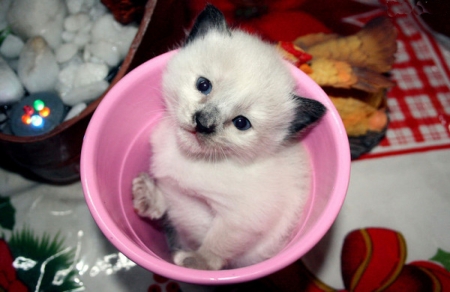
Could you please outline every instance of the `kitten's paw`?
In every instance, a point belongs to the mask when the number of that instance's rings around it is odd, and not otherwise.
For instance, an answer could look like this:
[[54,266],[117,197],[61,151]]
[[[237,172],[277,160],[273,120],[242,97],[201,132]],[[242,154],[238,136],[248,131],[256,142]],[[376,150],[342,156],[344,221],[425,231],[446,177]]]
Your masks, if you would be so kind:
[[151,178],[146,173],[142,173],[134,179],[133,178],[132,186],[133,202],[133,206],[137,214],[143,217],[148,217],[152,219],[158,219],[162,217],[166,210],[165,202],[155,184],[155,181]]
[[224,267],[225,261],[219,257],[213,256],[206,256],[202,255],[197,252],[178,251],[174,253],[173,259],[175,264],[181,266],[194,269],[201,270],[219,270]]

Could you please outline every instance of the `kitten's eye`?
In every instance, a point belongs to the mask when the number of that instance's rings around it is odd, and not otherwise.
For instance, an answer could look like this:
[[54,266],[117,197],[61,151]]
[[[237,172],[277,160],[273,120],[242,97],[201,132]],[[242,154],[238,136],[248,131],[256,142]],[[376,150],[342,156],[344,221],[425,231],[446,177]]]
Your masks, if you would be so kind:
[[232,120],[234,125],[238,130],[243,131],[248,130],[250,127],[251,129],[251,124],[249,120],[243,116],[238,116]]
[[210,93],[212,89],[212,85],[210,81],[207,79],[203,77],[199,77],[196,84],[196,88],[202,93],[205,95],[209,94]]

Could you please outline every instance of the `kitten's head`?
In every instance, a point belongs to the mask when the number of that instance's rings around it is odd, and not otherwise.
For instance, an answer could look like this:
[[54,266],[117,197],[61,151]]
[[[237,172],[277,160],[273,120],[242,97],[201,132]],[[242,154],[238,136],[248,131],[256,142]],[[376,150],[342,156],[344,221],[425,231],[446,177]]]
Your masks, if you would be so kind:
[[288,69],[274,47],[255,37],[238,30],[230,30],[227,26],[223,14],[209,4],[197,19],[184,45],[169,62],[163,78],[163,90],[168,116],[176,130],[177,140],[182,150],[190,155],[209,159],[232,158],[247,160],[276,151],[301,130],[318,120],[325,112],[325,107],[317,101],[299,97],[294,95],[295,83]]

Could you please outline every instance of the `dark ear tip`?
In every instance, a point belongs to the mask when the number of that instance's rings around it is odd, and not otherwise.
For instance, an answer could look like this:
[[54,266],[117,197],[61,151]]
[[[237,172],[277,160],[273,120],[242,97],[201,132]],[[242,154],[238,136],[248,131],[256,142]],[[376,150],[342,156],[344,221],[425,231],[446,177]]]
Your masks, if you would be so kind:
[[327,112],[327,108],[321,103],[315,100],[311,100],[316,104],[314,106],[317,112],[318,118],[319,118],[323,117],[326,113]]
[[201,14],[207,15],[208,17],[212,19],[212,21],[216,23],[217,24],[221,24],[225,22],[225,17],[223,13],[215,6],[209,3],[205,6],[205,7]]
[[213,22],[217,22],[222,23],[222,21],[225,21],[225,17],[223,13],[215,6],[209,3],[208,3],[200,14],[199,17],[200,18],[204,18],[208,17],[208,18],[212,19]]
[[327,110],[327,108],[320,102],[316,100],[307,98],[301,98],[302,100],[303,105],[302,105],[305,109],[312,117],[313,118],[317,120],[324,116]]
[[203,11],[209,12],[213,12],[222,14],[220,10],[217,7],[210,3],[207,3]]
[[291,125],[290,130],[290,134],[295,134],[304,129],[314,124],[318,121],[325,115],[327,110],[325,106],[320,102],[312,99],[300,97],[294,95],[294,99],[297,103],[296,116]]
[[185,42],[186,45],[198,37],[204,36],[210,29],[214,29],[225,32],[228,32],[228,27],[226,23],[225,17],[221,11],[212,4],[207,4],[201,13],[197,17],[193,26]]

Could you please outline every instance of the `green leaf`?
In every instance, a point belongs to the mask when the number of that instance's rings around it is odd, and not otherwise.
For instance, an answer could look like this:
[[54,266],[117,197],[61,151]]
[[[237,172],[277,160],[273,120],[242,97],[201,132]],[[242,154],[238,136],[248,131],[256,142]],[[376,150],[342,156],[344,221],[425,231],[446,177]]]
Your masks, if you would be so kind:
[[0,226],[4,228],[5,229],[11,230],[14,228],[15,222],[15,210],[11,203],[10,202],[10,198],[8,197],[0,197]]
[[450,271],[450,252],[447,252],[439,248],[438,249],[436,253],[430,260],[437,262],[442,264],[447,271]]

